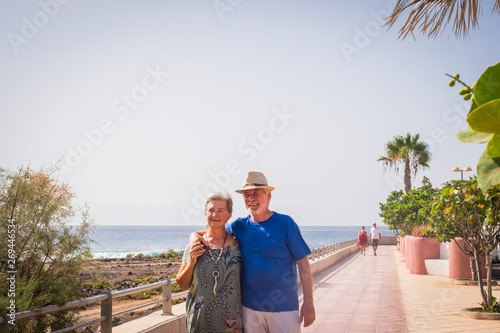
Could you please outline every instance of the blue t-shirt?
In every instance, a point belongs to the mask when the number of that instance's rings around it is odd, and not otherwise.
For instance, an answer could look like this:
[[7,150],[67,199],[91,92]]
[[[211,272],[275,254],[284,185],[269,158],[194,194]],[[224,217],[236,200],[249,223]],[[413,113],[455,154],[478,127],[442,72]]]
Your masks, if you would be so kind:
[[299,228],[293,219],[289,216],[274,212],[268,220],[261,222],[252,222],[250,215],[238,219],[227,225],[227,230],[239,239],[243,265],[242,288],[242,304],[246,307],[258,311],[275,312],[299,310],[296,261],[305,258],[311,251],[303,239]]

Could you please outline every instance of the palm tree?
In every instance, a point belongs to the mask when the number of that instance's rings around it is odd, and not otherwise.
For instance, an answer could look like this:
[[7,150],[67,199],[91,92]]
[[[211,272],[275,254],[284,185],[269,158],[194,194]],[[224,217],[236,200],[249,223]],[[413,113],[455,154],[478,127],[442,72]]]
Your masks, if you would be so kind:
[[386,145],[386,156],[382,156],[377,160],[383,162],[385,167],[394,167],[398,173],[400,163],[404,164],[404,189],[407,194],[411,189],[411,176],[412,170],[415,177],[419,167],[428,168],[431,157],[428,146],[425,142],[419,141],[419,134],[412,136],[408,133],[406,137],[400,136],[395,136],[392,141],[388,142]]
[[[469,29],[478,27],[478,16],[482,14],[481,5],[482,0],[398,0],[391,14],[387,19],[386,26],[392,27],[401,14],[409,8],[412,7],[407,19],[403,26],[399,31],[399,37],[404,39],[410,35],[413,36],[414,29],[420,29],[422,33],[430,37],[437,37],[441,29],[447,26],[453,17],[453,31],[457,37],[463,36],[467,36]],[[493,7],[492,12],[500,13],[500,0],[495,0]]]

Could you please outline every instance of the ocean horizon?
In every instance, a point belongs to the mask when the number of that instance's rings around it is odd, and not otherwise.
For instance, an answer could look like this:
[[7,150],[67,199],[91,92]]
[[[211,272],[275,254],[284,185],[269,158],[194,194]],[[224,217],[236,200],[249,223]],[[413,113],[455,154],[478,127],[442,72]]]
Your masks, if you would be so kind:
[[[92,253],[94,258],[123,258],[130,254],[135,255],[141,253],[145,255],[156,256],[169,250],[180,251],[184,251],[188,243],[189,235],[194,231],[205,229],[206,225],[200,226],[175,226],[103,225],[97,225],[95,229],[90,233],[90,237],[93,241],[92,247]],[[304,239],[311,249],[333,244],[338,242],[356,239],[361,226],[299,226]],[[379,228],[383,236],[392,236],[395,234],[385,225],[380,225]],[[367,231],[369,231],[370,225],[366,225]]]

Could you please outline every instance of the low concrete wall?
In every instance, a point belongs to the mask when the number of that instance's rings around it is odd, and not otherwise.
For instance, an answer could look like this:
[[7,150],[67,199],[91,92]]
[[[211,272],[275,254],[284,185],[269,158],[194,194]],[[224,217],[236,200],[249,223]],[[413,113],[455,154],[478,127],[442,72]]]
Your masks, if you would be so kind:
[[186,308],[185,303],[183,303],[172,306],[172,315],[162,315],[162,310],[154,312],[147,316],[142,317],[112,328],[112,333],[177,333],[186,332]]
[[444,243],[440,243],[440,255],[439,259],[426,259],[425,264],[428,275],[432,275],[449,276],[449,243],[448,242]]
[[[319,273],[320,273],[333,265],[337,262],[357,251],[359,251],[359,247],[355,245],[344,249],[338,252],[332,254],[328,256],[323,257],[310,262],[312,274],[314,276]],[[298,279],[300,284],[300,276]]]
[[[161,315],[162,310],[153,313],[149,315],[115,327],[113,327],[113,333],[186,333],[185,303],[174,305],[172,309],[173,315]],[[339,261],[360,250],[359,247],[354,245],[340,251],[324,257],[311,261],[311,269],[313,276],[320,273],[333,265]],[[384,242],[379,242],[379,245],[396,245],[396,237],[383,237]],[[300,278],[298,278],[299,282],[300,285]]]
[[382,237],[379,241],[379,245],[397,245],[397,237],[395,236],[382,236]]

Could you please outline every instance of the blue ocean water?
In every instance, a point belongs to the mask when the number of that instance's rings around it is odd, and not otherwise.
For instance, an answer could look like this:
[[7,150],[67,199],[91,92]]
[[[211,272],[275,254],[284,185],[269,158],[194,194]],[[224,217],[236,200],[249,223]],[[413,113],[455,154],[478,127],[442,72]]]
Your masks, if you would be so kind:
[[[90,235],[93,240],[92,251],[95,258],[105,257],[106,258],[121,258],[129,254],[135,255],[141,253],[154,256],[169,250],[181,251],[185,249],[188,243],[188,239],[191,232],[203,229],[206,226],[110,226],[98,225]],[[361,227],[355,226],[300,226],[301,231],[304,239],[311,249],[320,247],[342,241],[356,239],[359,231]],[[393,236],[393,232],[389,230],[387,226],[381,224],[380,228],[382,235]]]

